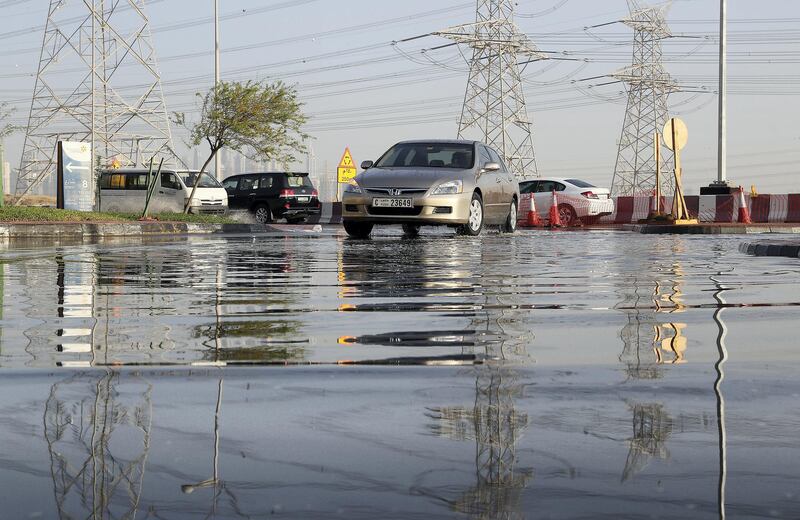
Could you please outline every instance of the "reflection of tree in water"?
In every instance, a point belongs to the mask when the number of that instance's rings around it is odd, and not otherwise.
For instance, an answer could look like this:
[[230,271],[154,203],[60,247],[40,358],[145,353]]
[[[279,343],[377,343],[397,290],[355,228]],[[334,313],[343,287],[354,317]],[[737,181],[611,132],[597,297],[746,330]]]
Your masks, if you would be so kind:
[[130,379],[121,384],[117,373],[109,372],[100,376],[79,374],[52,386],[44,411],[44,431],[50,457],[55,499],[60,519],[100,518],[105,519],[134,519],[138,509],[149,446],[152,415],[151,385],[141,380]]
[[673,420],[661,404],[653,403],[635,403],[629,406],[633,414],[633,436],[629,441],[629,451],[621,479],[623,482],[634,476],[646,467],[650,459],[654,457],[664,459],[669,458],[669,452],[666,447],[666,442],[673,430]]

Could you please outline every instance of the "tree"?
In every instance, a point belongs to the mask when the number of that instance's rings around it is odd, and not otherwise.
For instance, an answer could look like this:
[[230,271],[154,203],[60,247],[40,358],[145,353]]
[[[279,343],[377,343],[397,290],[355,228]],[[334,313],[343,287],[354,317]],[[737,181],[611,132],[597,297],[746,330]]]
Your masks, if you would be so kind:
[[[202,100],[199,121],[193,123],[188,121],[184,113],[174,113],[173,122],[189,131],[189,141],[194,147],[206,141],[211,151],[200,172],[204,172],[219,151],[224,147],[241,153],[254,160],[266,160],[275,159],[284,163],[291,162],[294,158],[293,153],[305,151],[304,141],[308,136],[301,131],[307,119],[301,110],[302,104],[298,101],[296,91],[280,82],[270,83],[249,81],[245,82],[221,82],[204,95],[197,93]],[[185,214],[189,210],[199,181],[195,183],[184,209]]]
[[14,110],[13,108],[8,108],[8,104],[4,102],[0,102],[0,140],[10,135],[16,131],[18,128],[11,123],[4,122],[13,114]]

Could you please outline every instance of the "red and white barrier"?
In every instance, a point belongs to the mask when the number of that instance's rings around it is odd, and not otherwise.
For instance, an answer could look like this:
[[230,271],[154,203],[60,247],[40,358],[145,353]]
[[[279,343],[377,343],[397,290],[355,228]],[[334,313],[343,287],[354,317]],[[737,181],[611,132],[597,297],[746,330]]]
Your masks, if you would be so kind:
[[[800,194],[765,194],[754,197],[743,193],[744,204],[749,208],[751,221],[757,223],[800,223]],[[738,193],[734,195],[706,195],[685,197],[690,216],[702,222],[715,223],[732,223],[737,222],[740,210],[743,206]],[[652,203],[649,196],[644,195],[637,197],[616,197],[615,202],[615,212],[598,220],[602,224],[624,224],[635,223],[647,217],[647,213]],[[672,197],[662,197],[662,206],[668,211],[672,206]]]

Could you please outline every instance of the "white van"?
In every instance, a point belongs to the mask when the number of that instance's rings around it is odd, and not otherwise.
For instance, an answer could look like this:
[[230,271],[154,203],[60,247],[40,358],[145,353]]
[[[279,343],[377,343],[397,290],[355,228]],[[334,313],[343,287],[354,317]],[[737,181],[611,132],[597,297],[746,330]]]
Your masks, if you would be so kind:
[[[195,171],[162,170],[151,199],[149,213],[153,214],[164,213],[182,213],[184,206],[190,195],[196,179],[200,179],[190,210],[191,213],[223,215],[227,213],[228,205],[227,193],[220,183],[208,174]],[[99,210],[103,212],[141,213],[144,209],[146,197],[148,170],[120,169],[101,171],[99,181]]]

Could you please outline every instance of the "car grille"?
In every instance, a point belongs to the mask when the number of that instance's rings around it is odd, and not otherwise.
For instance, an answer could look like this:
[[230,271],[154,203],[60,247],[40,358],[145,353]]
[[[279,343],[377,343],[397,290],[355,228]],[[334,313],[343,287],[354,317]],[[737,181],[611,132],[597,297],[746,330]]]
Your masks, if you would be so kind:
[[221,199],[201,199],[200,201],[203,206],[222,206],[223,204],[223,200]]
[[407,188],[379,188],[366,188],[366,192],[370,194],[382,195],[387,196],[406,196],[410,195],[423,194],[427,192],[427,189]]
[[424,207],[420,206],[409,208],[389,208],[368,206],[368,210],[369,214],[379,216],[418,216]]

